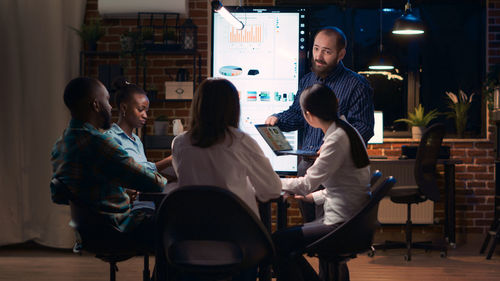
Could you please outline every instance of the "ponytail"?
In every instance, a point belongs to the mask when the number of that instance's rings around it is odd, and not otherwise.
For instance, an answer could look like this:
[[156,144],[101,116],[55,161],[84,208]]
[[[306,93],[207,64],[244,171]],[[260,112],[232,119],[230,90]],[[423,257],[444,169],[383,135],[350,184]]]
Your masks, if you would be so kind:
[[358,131],[347,122],[337,117],[336,124],[345,131],[349,139],[352,159],[353,159],[354,163],[357,168],[361,168],[365,167],[370,164],[369,158],[366,149],[365,144],[360,135]]

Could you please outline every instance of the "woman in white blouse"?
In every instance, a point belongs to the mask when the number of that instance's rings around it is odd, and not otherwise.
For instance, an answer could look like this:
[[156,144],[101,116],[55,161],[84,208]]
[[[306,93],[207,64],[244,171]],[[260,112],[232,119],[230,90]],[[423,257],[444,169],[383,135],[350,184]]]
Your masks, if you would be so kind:
[[270,163],[256,142],[248,135],[238,129],[240,114],[239,95],[234,85],[229,80],[209,78],[202,82],[198,89],[192,101],[190,130],[176,137],[172,143],[173,167],[177,174],[179,187],[190,185],[210,185],[226,188],[238,196],[259,216],[257,204],[257,200],[266,201],[280,196],[281,188],[281,182]]
[[[304,117],[308,124],[315,128],[321,128],[325,135],[320,150],[319,156],[303,177],[288,179],[282,179],[283,189],[289,193],[296,194],[304,200],[319,205],[323,204],[324,210],[324,217],[299,227],[295,227],[276,232],[273,236],[279,257],[276,267],[280,280],[315,280],[310,274],[314,274],[313,270],[304,258],[300,255],[296,258],[289,258],[291,252],[299,252],[307,245],[333,230],[339,225],[351,217],[370,198],[369,185],[370,175],[369,160],[363,140],[357,131],[348,123],[338,117],[338,101],[332,90],[323,84],[316,84],[302,91],[300,102]],[[325,189],[310,193],[321,185],[324,185]],[[324,267],[325,263],[320,260],[320,272]]]

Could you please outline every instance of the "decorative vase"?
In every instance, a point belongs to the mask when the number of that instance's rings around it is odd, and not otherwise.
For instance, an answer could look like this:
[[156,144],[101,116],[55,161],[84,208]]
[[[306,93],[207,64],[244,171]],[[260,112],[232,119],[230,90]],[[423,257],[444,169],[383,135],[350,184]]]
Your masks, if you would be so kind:
[[180,119],[177,119],[173,120],[173,135],[176,136],[180,134],[184,131],[182,123]]
[[412,138],[415,139],[421,139],[423,132],[425,129],[425,127],[423,126],[412,126]]

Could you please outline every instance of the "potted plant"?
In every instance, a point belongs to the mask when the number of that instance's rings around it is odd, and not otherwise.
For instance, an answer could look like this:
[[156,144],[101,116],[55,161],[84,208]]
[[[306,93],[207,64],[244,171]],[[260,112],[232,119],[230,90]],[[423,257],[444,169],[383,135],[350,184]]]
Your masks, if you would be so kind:
[[142,35],[140,32],[134,31],[126,31],[125,33],[120,36],[121,53],[124,54],[134,54],[141,48],[142,44]]
[[458,137],[461,138],[463,137],[466,127],[467,120],[468,114],[468,110],[470,107],[474,93],[468,97],[462,90],[459,90],[459,95],[455,95],[454,93],[450,92],[445,92],[449,99],[449,104],[448,106],[452,111],[444,113],[447,117],[455,119],[455,124],[457,132]]
[[120,43],[121,47],[120,54],[121,64],[124,70],[127,68],[128,64],[126,57],[131,56],[135,59],[138,64],[143,66],[145,63],[145,59],[144,54],[145,50],[143,42],[142,33],[137,31],[127,31],[120,36]]
[[412,126],[412,139],[420,139],[422,135],[423,131],[430,121],[436,118],[439,114],[436,109],[430,111],[426,114],[423,106],[420,103],[415,109],[413,113],[408,111],[408,118],[404,118],[395,120],[395,122],[404,122],[411,126]]
[[153,44],[154,38],[154,32],[153,28],[149,27],[144,27],[143,29],[142,27],[141,33],[144,44]]
[[168,134],[168,130],[169,122],[167,117],[163,115],[159,115],[161,116],[156,117],[154,123],[154,135],[158,135],[156,136],[162,135],[166,135]]
[[171,50],[180,48],[180,44],[178,43],[178,39],[177,28],[175,27],[167,27],[164,33],[164,39],[167,49],[169,49]]
[[96,51],[97,47],[97,41],[105,34],[104,30],[101,25],[101,22],[97,20],[98,21],[92,21],[88,23],[90,24],[82,24],[80,29],[79,30],[75,28],[71,27],[70,28],[74,30],[82,39],[86,44],[89,51]]
[[489,111],[496,109],[500,109],[500,64],[497,64],[492,67],[490,71],[487,75],[486,79],[483,85],[483,96],[487,102]]

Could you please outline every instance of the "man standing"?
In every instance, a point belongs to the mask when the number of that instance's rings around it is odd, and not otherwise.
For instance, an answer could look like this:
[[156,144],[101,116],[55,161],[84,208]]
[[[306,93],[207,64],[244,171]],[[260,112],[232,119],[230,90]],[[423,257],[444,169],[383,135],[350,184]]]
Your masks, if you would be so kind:
[[[346,36],[338,27],[324,27],[316,33],[312,51],[312,71],[304,76],[300,81],[297,96],[290,108],[282,112],[268,117],[264,123],[271,125],[277,125],[282,131],[291,131],[303,129],[302,149],[318,151],[321,145],[323,137],[322,131],[311,127],[304,120],[299,103],[302,90],[316,83],[321,83],[331,88],[339,100],[339,115],[343,115],[352,126],[356,128],[366,143],[373,135],[374,119],[373,90],[365,78],[345,67],[342,62],[346,52]],[[315,219],[314,206],[301,206],[305,223]],[[302,176],[315,160],[304,158],[298,164],[298,176]]]
[[54,146],[52,154],[53,177],[57,178],[64,183],[68,190],[59,190],[57,186],[51,185],[52,200],[59,204],[68,204],[68,199],[77,200],[82,205],[109,218],[111,223],[125,233],[129,233],[132,240],[150,250],[154,249],[153,217],[140,210],[131,210],[130,205],[130,198],[124,190],[124,187],[140,191],[161,192],[167,180],[157,173],[148,172],[145,167],[138,164],[110,137],[100,132],[99,129],[109,129],[111,125],[111,106],[109,102],[109,94],[105,87],[96,79],[84,77],[79,77],[69,82],[64,91],[64,101],[72,116],[69,126]]

